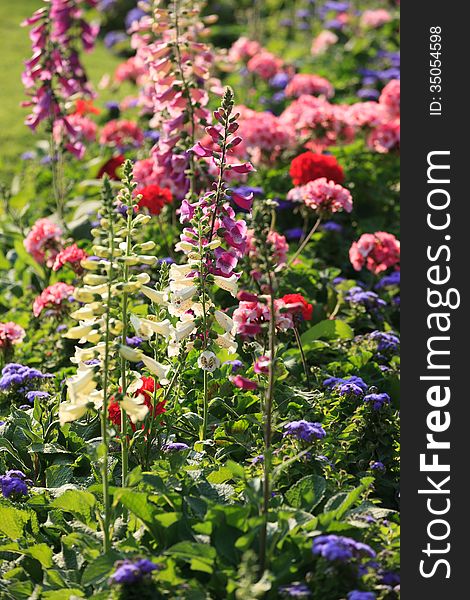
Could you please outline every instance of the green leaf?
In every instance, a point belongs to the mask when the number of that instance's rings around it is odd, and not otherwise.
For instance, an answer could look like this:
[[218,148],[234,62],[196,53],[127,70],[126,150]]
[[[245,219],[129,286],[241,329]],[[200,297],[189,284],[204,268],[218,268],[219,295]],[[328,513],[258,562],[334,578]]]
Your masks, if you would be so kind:
[[24,534],[25,525],[30,521],[31,516],[27,511],[15,508],[11,506],[0,505],[0,531],[12,540],[20,539]]
[[72,598],[80,597],[84,597],[84,592],[78,588],[68,588],[70,589],[56,590],[43,592],[42,597],[45,600],[69,600]]
[[73,470],[71,466],[67,465],[52,465],[46,469],[46,484],[48,488],[58,488],[68,483],[72,480],[73,474]]
[[214,471],[207,476],[207,482],[214,484],[219,484],[224,483],[232,478],[232,472],[230,468],[224,466],[215,471]]
[[95,497],[89,492],[81,490],[67,490],[60,496],[51,502],[51,506],[73,514],[81,521],[89,525],[95,521],[93,510],[96,503]]
[[304,477],[297,482],[286,492],[285,496],[290,505],[296,508],[300,508],[310,513],[324,498],[326,487],[326,480],[318,475],[309,475]]
[[83,586],[96,585],[102,582],[110,576],[115,562],[121,558],[119,554],[113,551],[109,552],[109,553],[101,555],[88,565],[84,571],[81,582]]
[[301,339],[302,344],[307,350],[310,343],[321,338],[330,339],[353,339],[354,333],[350,326],[340,320],[328,320],[330,319],[321,321],[302,334]]
[[190,568],[195,571],[201,571],[211,574],[213,571],[213,567],[216,556],[216,549],[208,545],[185,541],[176,544],[166,551],[166,554],[182,559],[190,563]]

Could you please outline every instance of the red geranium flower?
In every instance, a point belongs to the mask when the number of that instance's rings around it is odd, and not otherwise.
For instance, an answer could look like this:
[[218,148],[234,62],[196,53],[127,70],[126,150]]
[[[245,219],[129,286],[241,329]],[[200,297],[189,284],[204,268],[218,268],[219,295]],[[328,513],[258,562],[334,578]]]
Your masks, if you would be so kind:
[[165,204],[171,203],[173,199],[170,189],[166,188],[161,188],[155,184],[151,184],[145,187],[144,187],[137,191],[142,197],[138,204],[139,208],[147,207],[151,215],[159,215]]
[[[134,397],[142,393],[144,397],[144,403],[149,409],[151,415],[153,392],[161,387],[154,379],[153,377],[148,377],[144,376],[142,379],[143,383],[142,387],[135,392]],[[118,402],[111,398],[111,401],[108,407],[108,415],[111,422],[117,426],[121,427],[121,415],[120,406]],[[155,417],[166,412],[165,405],[165,401],[155,403],[153,411],[153,416]],[[131,422],[131,426],[134,432],[137,427]],[[118,389],[121,391],[122,387]]]
[[313,312],[313,305],[308,303],[304,297],[300,294],[286,294],[282,299],[286,305],[287,311],[296,316],[301,316],[305,320],[311,320]]
[[116,180],[121,179],[117,175],[116,171],[125,161],[124,155],[120,155],[113,157],[106,162],[100,169],[97,174],[97,178],[101,178],[104,174],[108,175],[110,179]]
[[290,174],[294,185],[304,185],[311,181],[325,176],[328,180],[332,180],[336,183],[341,184],[344,180],[344,175],[342,167],[338,163],[335,157],[330,155],[316,154],[310,151],[301,154],[292,160],[290,168]]
[[82,116],[89,113],[94,114],[99,114],[101,110],[94,106],[92,101],[88,100],[78,99],[76,102],[76,106],[75,113]]

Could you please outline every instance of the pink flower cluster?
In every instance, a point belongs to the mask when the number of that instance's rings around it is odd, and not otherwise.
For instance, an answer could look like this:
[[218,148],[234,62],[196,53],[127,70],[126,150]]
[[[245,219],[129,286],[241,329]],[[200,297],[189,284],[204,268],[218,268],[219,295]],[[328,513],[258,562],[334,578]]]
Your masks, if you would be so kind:
[[47,5],[37,10],[30,18],[23,22],[23,26],[32,26],[30,37],[32,45],[32,56],[25,64],[25,69],[22,76],[23,83],[31,99],[22,104],[33,109],[25,122],[34,131],[42,121],[49,119],[53,125],[60,121],[68,134],[65,148],[78,156],[83,156],[84,148],[76,131],[65,115],[63,105],[66,100],[76,95],[89,97],[93,94],[77,50],[79,42],[86,52],[92,48],[99,30],[98,26],[89,24],[84,18],[82,5],[94,6],[96,0],[50,0]]
[[234,42],[229,50],[228,55],[229,60],[234,63],[241,62],[247,62],[251,58],[260,52],[262,48],[259,42],[251,40],[243,36]]
[[336,34],[331,31],[327,30],[323,30],[312,42],[311,51],[312,56],[318,56],[323,54],[327,51],[329,47],[337,43],[339,38]]
[[386,232],[379,231],[372,234],[363,234],[356,243],[354,241],[349,251],[349,256],[352,266],[356,271],[360,271],[364,266],[374,274],[378,274],[393,266],[398,267],[400,260],[400,242],[396,239],[394,235]]
[[80,261],[88,256],[87,253],[77,246],[77,244],[73,244],[67,247],[62,250],[56,255],[54,263],[52,267],[53,271],[57,271],[63,267],[64,265],[69,264],[75,272],[80,273],[82,272]]
[[362,26],[370,28],[378,28],[392,20],[392,16],[387,10],[383,9],[376,9],[374,10],[366,10],[362,15],[360,21]]
[[40,264],[46,263],[50,267],[52,266],[58,253],[62,247],[62,232],[61,228],[48,218],[43,218],[36,221],[24,241],[24,245],[27,252]]
[[[252,301],[240,301],[239,305],[235,310],[233,314],[233,319],[236,326],[237,334],[243,337],[254,338],[262,332],[263,325],[269,322],[271,318],[269,306],[257,300]],[[281,299],[274,300],[276,328],[280,331],[286,331],[294,326],[293,318],[291,313],[286,311],[286,303]]]
[[[279,267],[285,266],[287,262],[287,255],[289,248],[287,241],[284,235],[280,234],[275,230],[271,230],[268,234],[266,241],[269,247],[269,255],[274,259],[274,263]],[[256,266],[259,256],[258,257],[259,251],[255,243],[255,230],[248,230],[247,235],[247,244],[245,253],[249,258],[254,267],[250,272],[251,276],[258,281],[261,279],[262,275],[261,271]]]
[[129,58],[118,66],[115,71],[114,76],[115,81],[120,84],[127,80],[138,85],[145,84],[148,73],[148,69],[140,54]]
[[79,156],[82,156],[85,149],[82,141],[95,142],[98,128],[95,122],[89,118],[78,113],[69,114],[64,120],[58,120],[54,123],[53,130],[54,139],[57,144],[67,140],[72,130],[73,131],[73,135],[77,142],[81,144]]
[[281,59],[265,49],[262,49],[257,53],[248,61],[247,66],[248,71],[257,75],[265,80],[269,80],[280,71],[283,65],[283,61]]
[[309,182],[305,185],[294,188],[288,193],[287,198],[290,200],[303,202],[309,207],[316,211],[333,213],[341,211],[351,212],[353,206],[352,197],[350,193],[347,189],[331,180],[329,182],[326,177],[322,177]]
[[20,326],[13,322],[0,322],[0,349],[4,350],[9,348],[13,345],[22,342],[26,334],[25,330]]
[[298,73],[300,74],[295,74],[285,88],[285,93],[287,97],[293,97],[297,98],[303,95],[311,95],[315,96],[320,95],[330,98],[334,95],[334,89],[331,83],[326,79],[314,74],[308,74]]
[[101,132],[99,141],[102,144],[121,149],[130,148],[137,148],[141,146],[144,140],[144,135],[142,131],[135,122],[128,120],[112,120],[104,125]]
[[380,153],[386,153],[399,147],[400,139],[400,80],[391,80],[382,91],[378,103],[381,110],[382,119],[371,133],[368,139],[368,144],[370,148]]
[[58,282],[46,288],[33,302],[33,313],[36,318],[41,314],[43,310],[50,310],[57,315],[63,307],[63,303],[71,298],[74,292],[75,288],[72,286],[62,282]]

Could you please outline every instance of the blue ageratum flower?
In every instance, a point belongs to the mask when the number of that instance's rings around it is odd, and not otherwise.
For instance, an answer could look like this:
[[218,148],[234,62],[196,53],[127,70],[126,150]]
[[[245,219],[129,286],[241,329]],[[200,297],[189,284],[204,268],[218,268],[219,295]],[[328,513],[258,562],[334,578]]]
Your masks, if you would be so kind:
[[150,560],[144,558],[132,561],[130,560],[118,561],[116,564],[116,571],[110,576],[110,584],[130,585],[138,583],[159,567]]
[[22,471],[16,470],[8,470],[5,475],[0,476],[0,486],[2,494],[6,499],[17,499],[28,495],[28,486],[26,480],[26,476]]
[[310,598],[311,594],[310,590],[306,584],[302,583],[293,583],[288,585],[282,586],[279,588],[279,592],[284,596],[290,598]]
[[369,334],[369,338],[377,342],[377,350],[380,352],[395,352],[398,348],[400,344],[400,340],[396,334],[393,332],[374,331]]
[[26,393],[26,399],[32,404],[33,404],[35,399],[38,398],[36,399],[42,400],[50,398],[50,394],[47,392],[38,390],[34,390]]
[[386,302],[378,296],[375,292],[371,291],[365,291],[357,286],[350,289],[344,298],[353,305],[361,305],[369,309],[375,309],[380,308],[386,306]]
[[400,271],[395,271],[388,275],[387,275],[380,279],[376,285],[375,285],[374,289],[378,290],[389,287],[400,286]]
[[329,535],[321,535],[315,538],[313,542],[312,549],[313,554],[321,556],[327,560],[332,561],[345,562],[366,557],[374,558],[376,555],[375,551],[368,545],[357,541],[352,538],[331,534]]
[[186,443],[180,442],[169,442],[162,448],[167,452],[177,452],[184,451],[189,449],[189,447]]
[[347,600],[376,600],[376,596],[375,593],[371,592],[367,592],[355,590],[348,593]]
[[360,396],[364,394],[368,390],[368,386],[361,377],[355,376],[350,376],[346,378],[329,377],[323,383],[324,387],[331,389],[343,396],[349,395]]
[[386,469],[384,464],[380,461],[375,461],[370,464],[370,469],[374,471],[385,471]]
[[373,409],[377,411],[387,404],[390,404],[390,396],[386,393],[374,393],[366,395],[363,399],[364,403],[370,403]]
[[43,373],[36,368],[32,368],[16,363],[9,363],[2,369],[2,373],[0,379],[0,391],[9,391],[13,390],[20,393],[25,393],[30,390],[31,387],[36,387],[40,380],[53,377],[52,375]]
[[285,425],[283,437],[291,436],[299,440],[310,442],[316,439],[323,439],[327,434],[319,422],[311,422],[304,420],[300,420],[298,421],[293,421]]

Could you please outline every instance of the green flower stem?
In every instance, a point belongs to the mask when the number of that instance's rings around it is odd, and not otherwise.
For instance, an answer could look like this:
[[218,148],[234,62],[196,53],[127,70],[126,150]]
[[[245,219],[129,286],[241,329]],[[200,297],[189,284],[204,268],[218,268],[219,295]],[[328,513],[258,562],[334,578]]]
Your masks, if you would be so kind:
[[305,238],[295,253],[288,262],[287,267],[290,267],[293,263],[300,255],[314,234],[317,230],[322,220],[322,216],[318,216],[317,220],[307,236]]
[[301,356],[302,363],[304,372],[306,379],[307,387],[310,391],[310,383],[309,376],[308,367],[302,344],[300,335],[298,329],[296,325],[294,325],[294,333],[295,337]]

